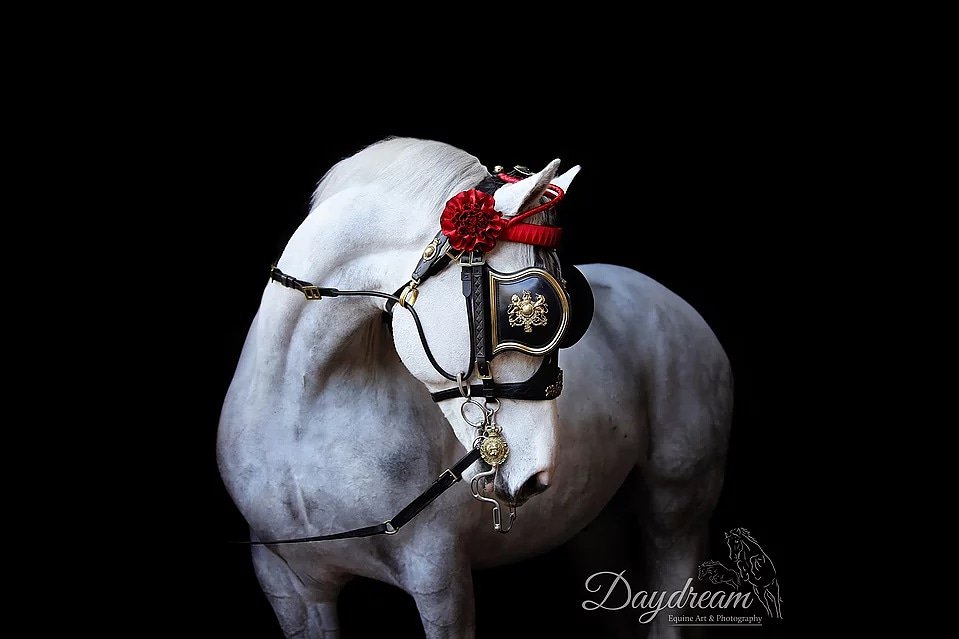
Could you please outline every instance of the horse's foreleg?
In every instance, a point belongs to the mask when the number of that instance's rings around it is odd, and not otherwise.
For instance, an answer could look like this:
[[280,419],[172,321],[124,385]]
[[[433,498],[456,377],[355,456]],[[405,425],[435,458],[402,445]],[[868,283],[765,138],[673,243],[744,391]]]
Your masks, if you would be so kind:
[[757,588],[756,596],[766,609],[767,613],[770,618],[778,619],[782,618],[780,603],[779,585],[775,577],[767,587],[761,589]]
[[406,569],[400,577],[401,586],[414,598],[427,639],[454,638],[473,638],[475,630],[475,606],[471,568],[464,554],[455,549],[442,547],[437,544],[422,552],[418,548],[406,564]]
[[[684,480],[659,476],[652,472],[644,473],[643,507],[640,515],[646,570],[644,589],[670,592],[682,590],[688,579],[697,577],[697,566],[703,560],[708,541],[708,521],[718,497],[722,481],[722,465],[718,463],[706,473]],[[681,610],[669,609],[659,613],[650,625],[649,637],[658,639],[694,636],[691,632],[680,632],[695,629],[672,626],[667,616],[680,614]]]
[[266,547],[254,547],[253,554],[255,573],[276,615],[283,633],[287,638],[308,639],[338,639],[340,635],[337,613],[337,601],[340,591],[349,577],[344,575],[315,575],[302,579],[293,571],[283,559]]

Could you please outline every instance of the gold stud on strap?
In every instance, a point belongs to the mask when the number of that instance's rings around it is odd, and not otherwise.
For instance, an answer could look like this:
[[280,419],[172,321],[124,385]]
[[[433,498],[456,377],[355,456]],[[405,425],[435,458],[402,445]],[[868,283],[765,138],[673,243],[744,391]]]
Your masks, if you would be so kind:
[[423,251],[422,259],[426,261],[432,260],[435,256],[437,251],[438,241],[437,239],[434,239]]

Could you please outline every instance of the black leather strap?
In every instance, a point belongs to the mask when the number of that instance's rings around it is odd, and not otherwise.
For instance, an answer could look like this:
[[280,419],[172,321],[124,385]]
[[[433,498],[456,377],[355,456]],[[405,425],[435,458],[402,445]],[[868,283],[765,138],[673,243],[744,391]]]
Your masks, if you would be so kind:
[[[462,251],[458,252],[449,245],[449,240],[441,229],[426,247],[434,247],[429,255],[425,249],[412,273],[411,280],[420,285],[430,277],[440,272],[463,255]],[[491,195],[506,182],[494,175],[489,175],[474,188]],[[385,306],[386,313],[390,314],[397,300],[389,300]],[[404,284],[393,295],[398,298],[408,284]]]
[[[425,249],[411,275],[411,281],[419,285],[435,274],[439,273],[462,254],[455,251],[450,247],[448,239],[441,230],[434,237],[427,246],[432,248],[432,252],[428,256]],[[391,300],[385,305],[385,311],[390,314],[396,302]],[[395,294],[398,298],[403,289],[409,284],[405,284],[399,288]]]
[[[308,282],[284,274],[274,264],[270,272],[271,279],[286,286],[303,292],[306,298],[311,301],[320,300],[324,296],[330,297],[347,296],[366,296],[383,298],[394,304],[399,301],[397,296],[378,291],[354,290],[341,290],[333,288],[318,287]],[[410,305],[404,305],[412,316],[425,353],[434,369],[450,381],[457,381],[457,376],[451,374],[440,366],[433,355],[427,341],[423,327],[416,311]],[[469,365],[466,371],[461,374],[466,379],[471,375],[473,366],[473,358],[471,353]]]
[[394,534],[433,501],[453,485],[462,479],[462,473],[480,458],[480,453],[478,449],[474,448],[452,466],[443,472],[430,487],[405,507],[396,515],[384,523],[331,534],[308,537],[263,541],[237,542],[242,544],[256,546],[293,544],[366,537],[382,534]]
[[443,270],[452,260],[456,255],[452,251],[447,237],[441,229],[434,237],[428,246],[433,246],[433,254],[427,255],[425,250],[417,265],[414,269],[411,278],[421,283],[433,275]]
[[471,341],[473,346],[473,355],[477,372],[482,381],[481,392],[486,399],[493,399],[496,395],[488,359],[490,348],[487,289],[485,282],[487,269],[483,253],[478,250],[460,256],[460,264],[462,268],[463,293],[467,301],[467,311],[472,319]]
[[[563,382],[562,377],[562,370],[558,365],[558,353],[552,353],[544,357],[539,368],[530,379],[523,382],[509,383],[494,383],[494,389],[495,397],[502,399],[535,400],[547,400],[554,399],[561,394]],[[462,397],[459,387],[455,387],[430,394],[434,402]],[[470,385],[470,396],[480,396],[484,391],[484,387],[478,384]]]
[[398,530],[455,483],[461,480],[463,472],[479,458],[479,449],[474,448],[465,456],[439,476],[433,485],[390,520],[393,526]]
[[[471,265],[472,297],[472,315],[475,328],[474,337],[475,359],[478,364],[485,364],[488,360],[488,350],[487,345],[488,341],[486,313],[484,278],[484,265]],[[474,255],[478,255],[481,260],[483,254],[477,251]]]
[[337,297],[340,293],[337,288],[318,287],[310,283],[285,274],[274,263],[270,271],[270,279],[286,287],[300,291],[309,300],[318,300],[324,297]]
[[[496,175],[490,175],[485,178],[474,188],[485,193],[492,195],[501,187],[507,183]],[[521,177],[528,177],[526,176],[518,176]]]

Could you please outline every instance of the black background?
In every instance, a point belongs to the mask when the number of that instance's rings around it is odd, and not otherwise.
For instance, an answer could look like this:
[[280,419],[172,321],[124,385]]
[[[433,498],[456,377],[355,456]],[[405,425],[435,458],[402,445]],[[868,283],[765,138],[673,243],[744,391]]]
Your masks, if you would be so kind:
[[[795,110],[768,96],[686,93],[642,107],[614,99],[589,111],[530,115],[528,110],[493,104],[468,115],[440,107],[403,116],[366,104],[372,115],[288,96],[245,102],[241,90],[197,102],[169,131],[173,145],[184,146],[165,229],[172,238],[164,253],[176,263],[193,263],[204,275],[177,284],[187,318],[169,318],[185,335],[181,371],[169,385],[169,398],[185,408],[166,431],[176,469],[163,491],[170,514],[156,530],[190,538],[166,569],[177,576],[140,607],[186,632],[207,631],[211,636],[280,637],[270,608],[255,582],[248,553],[224,542],[245,536],[245,525],[220,484],[214,454],[218,413],[271,263],[306,213],[313,186],[333,163],[388,135],[440,139],[476,155],[486,166],[524,164],[537,170],[554,157],[583,167],[560,210],[566,232],[562,258],[574,263],[609,262],[638,269],[675,291],[700,312],[718,336],[732,362],[736,382],[735,413],[725,485],[712,522],[713,558],[725,559],[721,532],[740,525],[750,529],[776,564],[782,585],[786,620],[792,615],[787,531],[796,501],[787,487],[794,479],[787,451],[803,391],[793,370],[802,360],[797,248],[810,206],[809,183],[815,180],[815,168],[806,162],[809,140]],[[561,549],[535,560],[476,574],[478,632],[481,637],[501,636],[507,618],[509,632],[537,636],[560,632],[602,637],[596,614],[580,610],[585,576],[613,566],[573,567]],[[340,602],[343,636],[418,636],[419,622],[411,598],[385,586],[360,580],[346,588]],[[620,517],[625,536],[610,538],[632,560],[632,522]],[[634,612],[606,613],[635,624]],[[747,637],[766,633],[744,628]]]

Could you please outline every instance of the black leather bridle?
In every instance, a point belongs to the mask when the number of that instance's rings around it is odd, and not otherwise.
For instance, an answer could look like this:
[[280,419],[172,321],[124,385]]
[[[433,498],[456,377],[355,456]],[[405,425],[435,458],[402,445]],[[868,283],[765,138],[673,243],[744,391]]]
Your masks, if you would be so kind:
[[[563,284],[570,281],[581,291],[580,308],[572,317],[578,318],[553,350],[544,354],[542,363],[533,376],[523,382],[501,384],[494,381],[489,363],[494,354],[491,347],[489,268],[482,250],[456,251],[450,247],[448,239],[441,230],[427,246],[413,271],[409,282],[392,294],[379,291],[349,290],[318,286],[285,274],[274,264],[270,271],[270,280],[302,293],[308,301],[319,301],[326,297],[367,296],[386,299],[385,312],[389,318],[397,304],[410,312],[426,356],[436,371],[446,379],[457,383],[456,387],[431,393],[432,400],[438,402],[454,398],[482,397],[489,403],[499,399],[540,400],[553,400],[562,392],[563,376],[558,364],[558,348],[573,345],[585,331],[592,315],[592,297],[585,279],[574,266],[567,272],[570,276]],[[470,361],[464,372],[454,375],[443,368],[433,355],[414,305],[418,294],[418,286],[454,263],[459,264],[470,327]],[[393,534],[461,478],[463,472],[481,457],[480,447],[475,445],[470,451],[438,477],[432,485],[393,517],[384,523],[331,534],[280,540],[243,542],[253,545],[279,545]],[[506,182],[494,176],[490,176],[475,188],[491,194]],[[475,369],[480,380],[479,384],[467,384]],[[494,510],[494,521],[498,521],[498,510]]]

